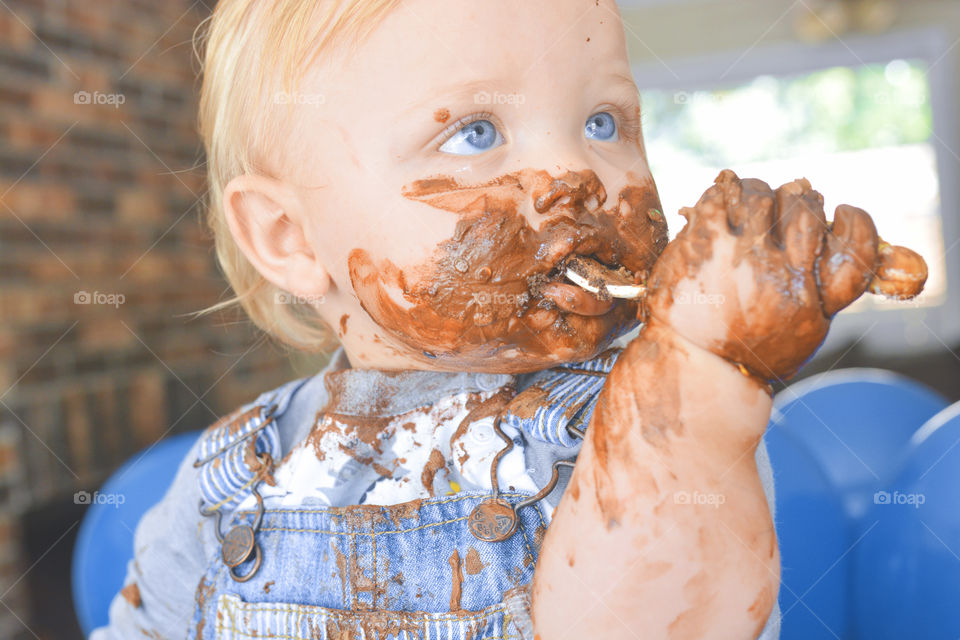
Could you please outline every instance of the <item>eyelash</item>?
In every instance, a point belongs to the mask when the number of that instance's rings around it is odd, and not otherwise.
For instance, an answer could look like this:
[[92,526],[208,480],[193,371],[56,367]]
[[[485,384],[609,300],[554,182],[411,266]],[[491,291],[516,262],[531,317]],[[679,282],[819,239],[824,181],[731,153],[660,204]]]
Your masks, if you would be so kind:
[[628,100],[616,101],[605,106],[599,107],[594,113],[605,110],[610,110],[615,112],[615,114],[621,138],[634,143],[638,142],[642,128],[642,114],[637,107],[636,103]]
[[431,145],[437,150],[464,126],[482,120],[491,120],[498,130],[502,132],[502,128],[495,115],[489,112],[478,112],[463,117],[450,124],[439,134],[434,139]]

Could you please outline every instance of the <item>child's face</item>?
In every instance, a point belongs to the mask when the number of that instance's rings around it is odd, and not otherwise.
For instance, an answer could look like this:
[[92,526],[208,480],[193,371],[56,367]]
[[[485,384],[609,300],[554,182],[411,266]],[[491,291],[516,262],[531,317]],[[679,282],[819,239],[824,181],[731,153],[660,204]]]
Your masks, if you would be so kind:
[[353,365],[519,372],[592,357],[635,323],[636,303],[620,301],[565,310],[576,291],[563,285],[537,286],[563,258],[578,253],[644,275],[666,243],[666,228],[640,136],[640,105],[627,58],[621,22],[613,0],[406,0],[352,54],[319,63],[301,87],[298,132],[284,162],[294,167],[299,188],[304,236],[329,275],[330,288],[318,309],[332,326],[346,330],[342,338]]

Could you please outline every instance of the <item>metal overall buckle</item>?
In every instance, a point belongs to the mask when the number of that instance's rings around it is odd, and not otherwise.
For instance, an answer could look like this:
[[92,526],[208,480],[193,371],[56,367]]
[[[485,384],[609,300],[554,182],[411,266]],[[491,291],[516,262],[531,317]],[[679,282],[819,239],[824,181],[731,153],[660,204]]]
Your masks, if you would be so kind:
[[[221,524],[222,514],[219,508],[211,511],[204,510],[202,499],[199,507],[200,513],[204,516],[216,515],[215,532],[218,541],[221,545],[221,559],[228,568],[231,578],[238,582],[246,582],[256,574],[262,562],[262,555],[260,546],[255,539],[256,533],[261,524],[264,511],[264,505],[262,497],[257,489],[260,478],[253,485],[252,492],[257,501],[257,512],[252,525],[240,524],[234,525],[224,536],[221,532]],[[255,559],[254,564],[246,574],[241,575],[234,572],[236,568],[251,558]],[[256,454],[264,468],[270,462],[270,454]]]
[[[571,461],[559,460],[553,463],[551,477],[547,484],[535,495],[513,504],[500,497],[498,470],[501,459],[514,448],[514,443],[500,428],[502,410],[494,419],[493,427],[495,432],[506,444],[495,456],[491,466],[491,483],[493,490],[493,497],[482,502],[473,509],[468,519],[468,527],[473,536],[482,541],[493,542],[504,541],[511,537],[516,530],[519,520],[518,512],[521,508],[532,505],[546,497],[555,487],[559,478],[559,467],[573,468],[575,463]],[[583,439],[585,431],[568,425],[567,432],[579,439]]]

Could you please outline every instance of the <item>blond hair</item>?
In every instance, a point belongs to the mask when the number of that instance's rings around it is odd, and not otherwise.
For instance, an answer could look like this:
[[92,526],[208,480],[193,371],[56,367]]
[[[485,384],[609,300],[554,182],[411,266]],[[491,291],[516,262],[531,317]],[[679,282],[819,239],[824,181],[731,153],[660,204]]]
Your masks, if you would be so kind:
[[263,277],[245,257],[229,231],[223,209],[223,189],[237,175],[266,173],[269,150],[285,140],[284,133],[290,121],[291,101],[282,101],[287,108],[278,109],[278,94],[294,95],[295,88],[316,58],[340,45],[358,43],[399,0],[219,0],[213,13],[199,25],[194,35],[194,51],[202,71],[198,121],[205,148],[208,184],[206,223],[213,235],[217,260],[236,296],[196,312],[200,315],[239,304],[256,326],[285,344],[302,351],[317,352],[328,350],[336,336],[310,305],[281,303],[281,290]]

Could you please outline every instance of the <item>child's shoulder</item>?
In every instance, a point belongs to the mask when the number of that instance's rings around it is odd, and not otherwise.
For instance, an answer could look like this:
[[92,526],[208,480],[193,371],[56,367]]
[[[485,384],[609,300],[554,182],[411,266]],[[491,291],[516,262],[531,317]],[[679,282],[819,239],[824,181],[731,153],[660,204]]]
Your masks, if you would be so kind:
[[327,402],[328,392],[324,384],[325,374],[331,370],[342,367],[342,350],[338,350],[327,365],[317,373],[287,381],[274,388],[262,392],[255,398],[235,408],[205,428],[201,434],[201,440],[220,445],[218,449],[224,445],[271,423],[279,441],[279,454],[283,455],[308,432],[316,414]]
[[326,372],[343,366],[339,351],[327,366],[315,374],[294,379],[261,393],[257,397],[226,414],[204,430],[190,454],[195,480],[199,487],[204,507],[209,511],[226,508],[226,512],[234,509],[244,501],[258,478],[272,484],[272,469],[311,428],[316,414],[326,404],[327,392],[324,382]]

